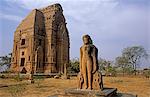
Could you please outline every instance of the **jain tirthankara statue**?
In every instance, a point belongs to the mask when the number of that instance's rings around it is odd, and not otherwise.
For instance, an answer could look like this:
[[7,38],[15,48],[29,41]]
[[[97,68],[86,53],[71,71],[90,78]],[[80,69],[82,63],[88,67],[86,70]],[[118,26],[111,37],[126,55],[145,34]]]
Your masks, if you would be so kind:
[[102,77],[100,73],[98,71],[98,58],[97,60],[98,54],[98,50],[93,44],[91,37],[88,35],[84,35],[83,38],[83,46],[81,46],[80,51],[80,73],[78,75],[78,88],[80,89],[99,90],[103,88]]

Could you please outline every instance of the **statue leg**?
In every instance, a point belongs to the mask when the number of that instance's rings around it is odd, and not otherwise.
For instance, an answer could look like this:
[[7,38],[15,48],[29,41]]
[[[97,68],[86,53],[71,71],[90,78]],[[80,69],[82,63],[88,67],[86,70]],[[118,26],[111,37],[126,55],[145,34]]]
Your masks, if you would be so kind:
[[82,67],[83,80],[83,89],[87,89],[87,73],[86,66],[86,62],[81,63],[83,64]]
[[88,89],[90,89],[91,91],[92,87],[92,61],[90,59],[87,63],[87,67],[88,79]]

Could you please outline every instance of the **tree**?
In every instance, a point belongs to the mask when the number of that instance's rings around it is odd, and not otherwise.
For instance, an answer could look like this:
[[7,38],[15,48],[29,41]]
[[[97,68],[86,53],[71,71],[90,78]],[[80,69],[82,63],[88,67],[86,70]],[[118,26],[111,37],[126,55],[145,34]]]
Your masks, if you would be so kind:
[[107,61],[105,59],[99,58],[98,62],[99,66],[99,71],[101,72],[105,70],[105,65],[106,67]]
[[131,65],[134,70],[135,76],[136,74],[137,66],[138,64],[141,60],[141,58],[147,58],[148,56],[148,55],[145,49],[141,46],[131,46],[133,47],[128,47],[123,50],[122,52],[122,56],[127,59],[129,64]]
[[104,73],[104,71],[106,75],[116,76],[116,67],[113,66],[113,62],[111,61],[100,58],[99,58],[98,62],[99,66],[99,71]]
[[112,76],[116,76],[117,73],[116,68],[116,67],[111,64],[109,66],[108,64],[107,71],[107,75]]
[[111,76],[116,76],[117,70],[116,72],[116,67],[112,64],[114,64],[113,61],[106,61],[105,69],[106,73],[106,75]]
[[128,59],[126,57],[120,56],[121,57],[117,57],[116,60],[116,65],[119,67],[121,67],[123,75],[124,77],[125,70],[128,66]]
[[1,66],[5,64],[10,64],[11,62],[11,53],[5,56],[0,56],[0,64]]
[[80,71],[79,66],[79,59],[77,58],[73,58],[75,59],[70,60],[70,64],[69,69],[74,72],[77,73]]

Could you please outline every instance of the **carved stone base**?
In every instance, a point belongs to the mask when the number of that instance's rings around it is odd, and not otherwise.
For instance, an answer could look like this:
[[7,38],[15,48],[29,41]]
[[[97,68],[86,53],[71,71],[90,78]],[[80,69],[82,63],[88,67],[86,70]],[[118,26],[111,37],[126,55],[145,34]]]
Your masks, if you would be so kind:
[[101,91],[97,90],[90,90],[76,89],[69,89],[64,91],[64,93],[56,94],[58,95],[48,96],[51,97],[111,97],[116,94],[117,90],[116,88],[106,88]]
[[103,90],[103,83],[102,74],[100,72],[96,71],[93,75],[92,85],[92,89],[95,90]]
[[[103,90],[103,83],[102,74],[100,72],[96,71],[93,75],[92,73],[92,90]],[[78,83],[78,89],[83,89],[84,79],[83,80],[83,76],[80,72],[77,77]]]

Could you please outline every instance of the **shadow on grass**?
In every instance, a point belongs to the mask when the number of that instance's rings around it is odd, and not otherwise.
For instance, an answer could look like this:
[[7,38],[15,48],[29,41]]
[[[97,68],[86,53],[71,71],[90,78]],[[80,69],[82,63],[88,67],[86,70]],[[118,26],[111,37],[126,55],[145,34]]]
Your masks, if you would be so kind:
[[130,94],[126,93],[117,93],[117,95],[111,97],[137,97],[137,95]]

